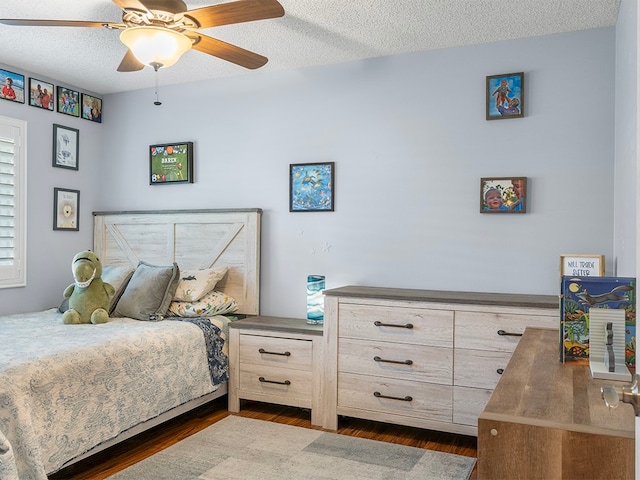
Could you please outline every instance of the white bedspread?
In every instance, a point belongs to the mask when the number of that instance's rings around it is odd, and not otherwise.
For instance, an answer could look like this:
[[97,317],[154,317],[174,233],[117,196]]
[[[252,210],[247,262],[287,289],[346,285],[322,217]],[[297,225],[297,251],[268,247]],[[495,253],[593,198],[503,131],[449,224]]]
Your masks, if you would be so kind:
[[146,322],[130,319],[111,319],[108,323],[97,325],[64,325],[56,308],[45,312],[0,317],[0,479],[12,478],[17,473],[20,479],[46,479],[46,472],[54,472],[71,459],[141,422],[155,417],[172,408],[217,389],[211,382],[203,333],[197,325],[176,321]]

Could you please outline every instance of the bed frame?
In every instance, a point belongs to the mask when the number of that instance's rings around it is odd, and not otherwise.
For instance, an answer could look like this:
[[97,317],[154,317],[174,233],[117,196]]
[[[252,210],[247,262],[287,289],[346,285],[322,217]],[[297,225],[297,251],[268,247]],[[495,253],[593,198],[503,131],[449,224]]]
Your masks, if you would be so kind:
[[[216,266],[228,266],[228,273],[216,287],[234,298],[239,306],[238,314],[259,315],[259,292],[261,209],[253,209],[133,211],[109,212],[94,212],[94,251],[104,265],[125,265],[135,268],[140,260],[157,265],[166,265],[175,262],[183,269],[198,269]],[[223,384],[215,391],[166,412],[155,418],[131,428],[113,439],[97,446],[63,465],[64,468],[208,402],[227,393],[227,384]]]

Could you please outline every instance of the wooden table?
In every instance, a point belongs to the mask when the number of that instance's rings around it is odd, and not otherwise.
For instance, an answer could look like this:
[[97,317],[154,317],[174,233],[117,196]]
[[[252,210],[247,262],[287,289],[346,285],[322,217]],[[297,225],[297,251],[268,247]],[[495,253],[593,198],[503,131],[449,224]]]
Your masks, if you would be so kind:
[[623,403],[616,409],[608,410],[601,397],[600,387],[605,384],[625,385],[625,383],[591,378],[589,367],[563,364],[558,361],[558,330],[527,328],[485,409],[478,419],[478,479],[485,479],[606,479],[634,479],[635,421],[633,406]]

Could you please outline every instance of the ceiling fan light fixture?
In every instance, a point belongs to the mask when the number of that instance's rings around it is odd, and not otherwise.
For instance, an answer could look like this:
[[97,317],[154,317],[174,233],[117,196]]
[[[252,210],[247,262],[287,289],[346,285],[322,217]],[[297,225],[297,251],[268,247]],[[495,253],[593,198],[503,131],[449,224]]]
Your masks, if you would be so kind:
[[185,52],[187,52],[192,46],[192,42],[188,37],[181,33],[167,28],[152,26],[143,26],[139,27],[131,27],[122,31],[120,35],[121,40],[141,63],[151,66],[157,70],[158,66],[165,67],[169,67],[175,64]]

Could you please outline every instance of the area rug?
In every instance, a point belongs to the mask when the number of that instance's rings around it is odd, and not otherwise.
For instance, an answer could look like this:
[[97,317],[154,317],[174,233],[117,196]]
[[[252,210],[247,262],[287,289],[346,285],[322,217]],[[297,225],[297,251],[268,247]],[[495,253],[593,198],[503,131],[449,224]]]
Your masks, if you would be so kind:
[[110,477],[109,480],[182,480],[195,479],[210,480],[233,479],[278,480],[348,480],[361,479],[372,480],[417,479],[450,480],[468,480],[476,459],[467,457],[326,432],[236,416],[230,416],[166,449]]

